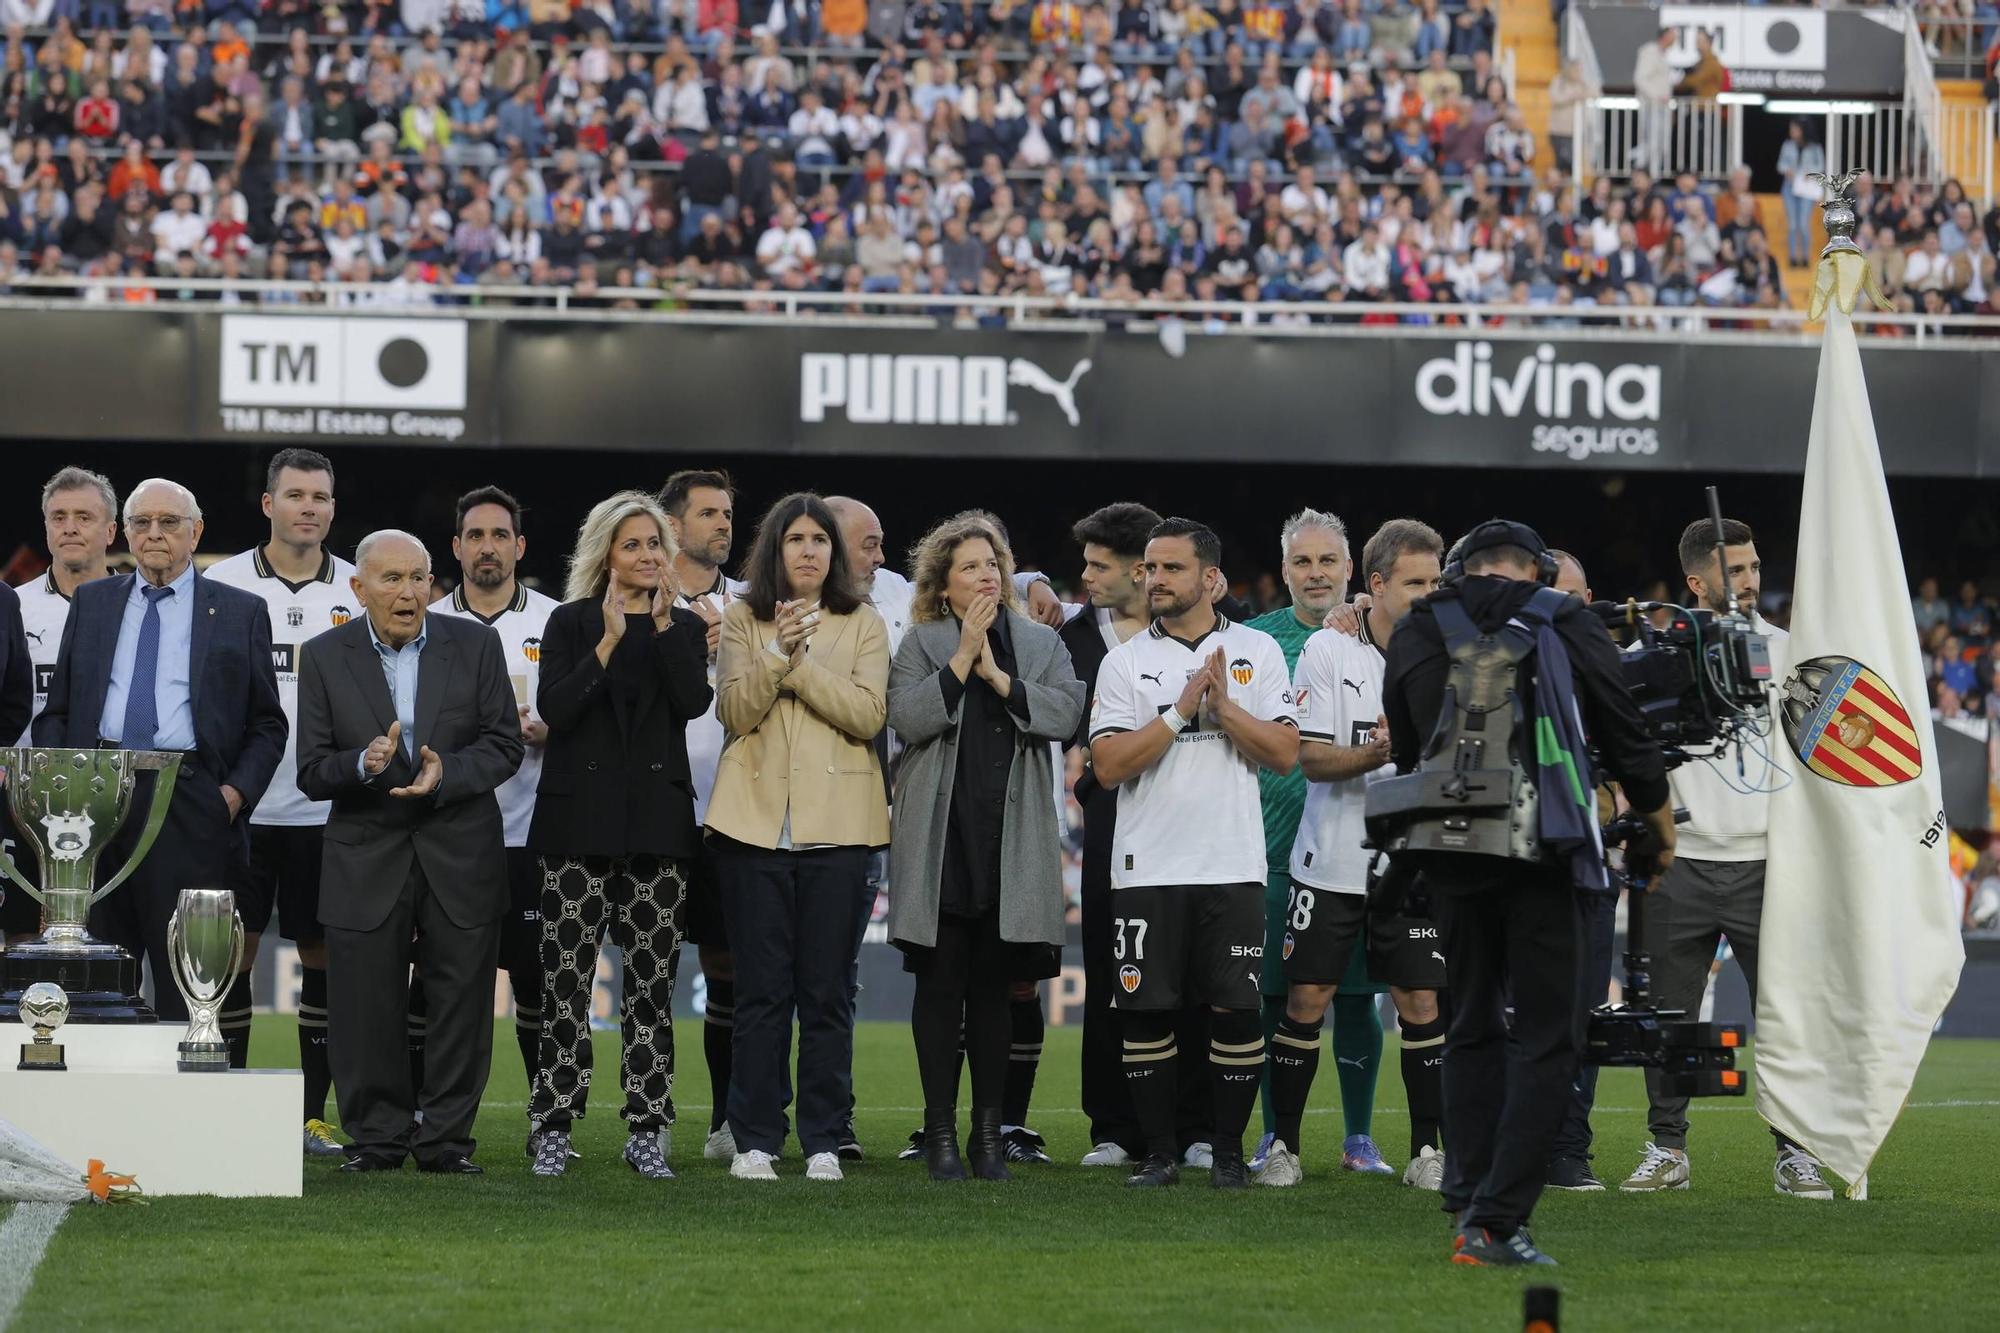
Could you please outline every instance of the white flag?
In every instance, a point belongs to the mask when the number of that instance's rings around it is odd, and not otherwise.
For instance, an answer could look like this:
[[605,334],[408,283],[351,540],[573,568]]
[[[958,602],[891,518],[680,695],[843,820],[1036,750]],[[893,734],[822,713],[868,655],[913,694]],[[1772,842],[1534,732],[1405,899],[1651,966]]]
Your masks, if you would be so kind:
[[1866,1198],[1866,1173],[1908,1096],[1931,1033],[1955,990],[1964,959],[1924,669],[1858,348],[1850,319],[1836,307],[1827,312],[1804,485],[1790,641],[1792,667],[1779,692],[1781,730],[1797,762],[1792,783],[1771,798],[1767,883],[1761,923],[1756,1062],[1759,1112],[1850,1184],[1850,1197]]

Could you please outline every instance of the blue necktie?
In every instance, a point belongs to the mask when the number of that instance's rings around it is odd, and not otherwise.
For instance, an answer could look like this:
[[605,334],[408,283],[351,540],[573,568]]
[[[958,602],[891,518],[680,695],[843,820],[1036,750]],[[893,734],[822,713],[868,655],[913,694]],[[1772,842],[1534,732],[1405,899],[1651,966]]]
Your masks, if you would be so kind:
[[128,690],[121,745],[124,749],[147,750],[153,748],[158,727],[157,704],[157,675],[161,630],[159,603],[174,592],[171,587],[156,587],[142,583],[140,589],[147,602],[144,612]]

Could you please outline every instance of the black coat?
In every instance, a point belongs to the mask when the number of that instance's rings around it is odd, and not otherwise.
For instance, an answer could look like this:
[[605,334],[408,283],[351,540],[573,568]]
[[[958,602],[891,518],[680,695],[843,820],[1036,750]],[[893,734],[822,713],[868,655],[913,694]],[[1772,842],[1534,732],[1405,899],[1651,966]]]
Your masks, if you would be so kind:
[[707,678],[705,623],[691,611],[676,607],[667,630],[654,634],[648,616],[628,616],[626,633],[606,668],[595,655],[603,633],[601,602],[594,598],[565,603],[551,614],[543,635],[537,706],[550,731],[527,846],[536,851],[567,855],[623,856],[647,853],[687,860],[698,855],[700,846],[684,727],[705,714],[713,694]]

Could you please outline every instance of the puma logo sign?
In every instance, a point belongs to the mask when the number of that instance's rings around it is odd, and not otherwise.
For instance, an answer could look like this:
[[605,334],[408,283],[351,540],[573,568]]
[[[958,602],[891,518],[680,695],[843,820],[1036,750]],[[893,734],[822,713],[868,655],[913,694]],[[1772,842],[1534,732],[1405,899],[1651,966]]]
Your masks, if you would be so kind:
[[1336,1057],[1336,1065],[1348,1065],[1358,1069],[1366,1070],[1367,1062],[1365,1058]]
[[1342,678],[1342,685],[1353,690],[1356,694],[1358,699],[1362,694],[1361,686],[1349,679]]
[[1089,359],[1080,360],[1064,381],[1057,381],[1038,366],[1022,358],[1013,358],[1009,364],[1007,374],[1008,383],[1013,386],[1026,387],[1053,398],[1071,426],[1076,428],[1080,423],[1080,417],[1075,403],[1074,392],[1077,383],[1093,366]]
[[1442,965],[1447,965],[1445,959],[1442,954],[1436,951],[1431,951],[1430,957],[1438,961]]
[[1139,678],[1144,681],[1150,681],[1156,685],[1161,685],[1163,673],[1140,673]]
[[33,641],[38,646],[43,645],[43,635],[39,632],[31,630],[24,630],[25,636]]

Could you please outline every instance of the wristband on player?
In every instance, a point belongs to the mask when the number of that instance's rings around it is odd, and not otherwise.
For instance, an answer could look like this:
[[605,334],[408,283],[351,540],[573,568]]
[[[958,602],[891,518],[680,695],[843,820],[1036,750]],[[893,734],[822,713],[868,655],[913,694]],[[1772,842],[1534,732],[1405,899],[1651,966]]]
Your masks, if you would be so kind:
[[1183,716],[1174,707],[1170,707],[1160,715],[1160,720],[1164,722],[1171,733],[1177,735],[1183,731],[1190,721]]

